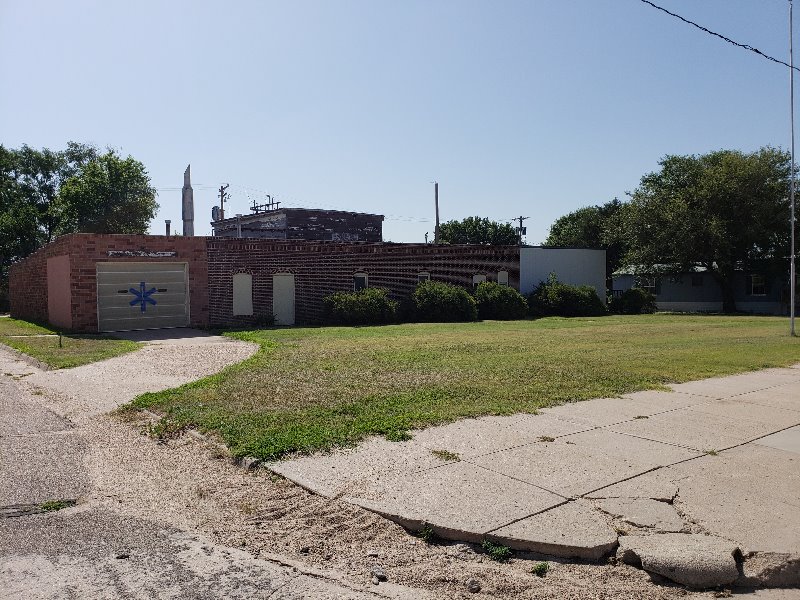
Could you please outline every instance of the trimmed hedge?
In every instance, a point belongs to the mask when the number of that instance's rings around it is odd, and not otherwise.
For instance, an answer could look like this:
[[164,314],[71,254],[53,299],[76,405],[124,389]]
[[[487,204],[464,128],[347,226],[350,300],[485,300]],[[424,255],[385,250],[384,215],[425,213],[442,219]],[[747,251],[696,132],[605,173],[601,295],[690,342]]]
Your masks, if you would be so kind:
[[640,288],[633,287],[623,292],[621,297],[612,299],[610,309],[614,312],[625,314],[647,314],[656,312],[657,307],[655,296],[648,291]]
[[399,303],[389,297],[387,290],[379,288],[366,288],[355,292],[338,292],[325,297],[323,301],[325,320],[328,324],[345,325],[372,325],[392,323],[397,321],[398,307]]
[[407,316],[411,320],[421,322],[452,322],[475,321],[478,317],[476,301],[463,287],[440,282],[424,281],[418,284],[410,297]]
[[475,298],[480,319],[509,320],[523,319],[528,314],[528,304],[525,298],[514,288],[493,282],[480,282],[475,291]]
[[537,288],[528,296],[528,302],[531,315],[536,317],[555,316],[571,317],[578,316],[598,316],[606,314],[607,310],[592,286],[575,286],[559,282],[552,273],[547,282],[541,282]]

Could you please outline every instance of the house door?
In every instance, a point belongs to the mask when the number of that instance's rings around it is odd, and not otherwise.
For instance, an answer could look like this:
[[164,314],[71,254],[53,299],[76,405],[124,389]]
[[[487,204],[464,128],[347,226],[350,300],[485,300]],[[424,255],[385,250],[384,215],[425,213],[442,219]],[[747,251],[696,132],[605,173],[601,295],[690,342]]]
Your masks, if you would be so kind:
[[286,273],[278,273],[273,275],[273,313],[275,317],[277,325],[295,325],[295,275]]

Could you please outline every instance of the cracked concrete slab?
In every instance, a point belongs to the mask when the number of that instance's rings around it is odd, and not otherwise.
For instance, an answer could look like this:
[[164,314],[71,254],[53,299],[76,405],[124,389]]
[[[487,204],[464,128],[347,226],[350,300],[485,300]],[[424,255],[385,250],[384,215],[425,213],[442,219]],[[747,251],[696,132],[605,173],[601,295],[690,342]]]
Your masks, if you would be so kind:
[[617,535],[610,522],[601,515],[589,504],[582,501],[571,501],[536,515],[528,517],[492,531],[487,537],[517,550],[530,551],[567,558],[577,558],[589,560],[598,560],[613,550],[617,544]]
[[564,498],[532,485],[462,461],[382,481],[370,486],[363,496],[346,499],[367,508],[385,506],[380,512],[387,514],[396,510],[411,520],[428,523],[445,537],[452,538],[458,534],[463,541],[481,541],[485,533],[513,521],[553,507],[564,502]]
[[558,437],[589,429],[586,425],[569,423],[545,414],[522,414],[505,417],[485,417],[460,421],[446,425],[413,432],[414,441],[430,449],[441,449],[456,453],[465,458],[483,455],[535,442],[543,436]]
[[672,504],[648,498],[608,498],[596,501],[596,505],[603,511],[632,525],[639,527],[652,529],[658,532],[665,532],[676,533],[686,530],[687,526]]
[[800,553],[800,478],[788,476],[785,472],[748,460],[744,446],[738,453],[730,454],[724,452],[717,456],[710,456],[671,467],[672,476],[679,481],[679,498],[675,503],[687,518],[705,530],[739,543],[743,551]]
[[551,442],[540,442],[469,460],[473,463],[503,474],[552,491],[566,497],[574,497],[645,472],[655,467],[697,456],[691,451],[629,436],[624,436],[605,431],[592,431],[558,438]]
[[734,543],[713,536],[673,533],[645,536],[621,536],[617,556],[622,562],[635,565],[640,564],[646,571],[660,575],[678,583],[696,588],[705,588],[731,584],[738,578],[739,574],[734,556],[738,546]]

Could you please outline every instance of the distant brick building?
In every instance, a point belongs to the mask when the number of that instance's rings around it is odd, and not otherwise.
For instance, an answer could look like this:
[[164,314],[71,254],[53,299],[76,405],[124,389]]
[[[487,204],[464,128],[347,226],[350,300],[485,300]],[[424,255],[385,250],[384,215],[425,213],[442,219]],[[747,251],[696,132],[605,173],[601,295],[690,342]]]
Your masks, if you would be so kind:
[[80,332],[110,331],[184,326],[205,327],[259,324],[275,316],[278,324],[315,324],[322,319],[322,299],[330,293],[368,287],[385,287],[396,300],[407,296],[419,281],[430,279],[471,287],[482,281],[495,281],[526,292],[555,269],[566,283],[594,285],[603,296],[605,273],[605,252],[601,250],[522,248],[515,246],[460,246],[242,238],[88,234],[69,234],[58,239],[10,267],[10,310],[13,317],[49,323],[62,328]]
[[341,211],[294,208],[280,208],[274,210],[262,211],[211,222],[214,236],[233,238],[286,239],[347,242],[381,242],[383,215]]

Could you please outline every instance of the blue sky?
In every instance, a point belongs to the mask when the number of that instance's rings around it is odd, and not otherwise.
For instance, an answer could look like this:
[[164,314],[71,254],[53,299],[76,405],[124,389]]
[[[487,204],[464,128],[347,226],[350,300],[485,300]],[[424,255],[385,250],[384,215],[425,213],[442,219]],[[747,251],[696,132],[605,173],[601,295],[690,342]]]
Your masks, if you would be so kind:
[[[115,147],[143,162],[159,192],[160,211],[150,230],[161,234],[164,219],[180,222],[180,189],[184,167],[191,162],[195,193],[197,234],[207,234],[218,185],[230,182],[228,214],[247,213],[249,204],[269,193],[285,205],[385,213],[384,239],[417,242],[433,229],[433,180],[439,180],[442,221],[476,214],[505,222],[521,214],[529,217],[527,242],[541,243],[554,219],[577,208],[624,196],[667,154],[701,153],[725,147],[751,151],[765,145],[788,147],[788,69],[713,38],[635,0],[425,0],[336,0],[267,2],[85,1],[0,0],[0,144],[61,148],[70,140]],[[660,0],[655,3],[784,60],[788,53],[787,3],[782,0]]]

